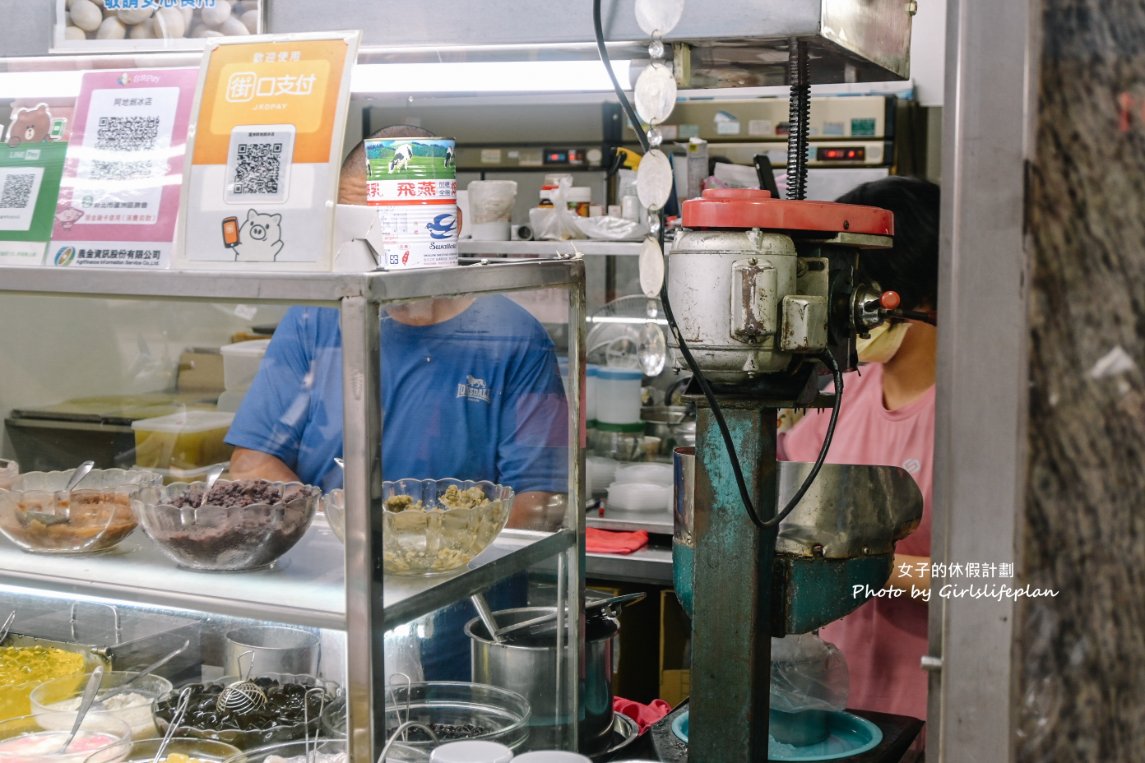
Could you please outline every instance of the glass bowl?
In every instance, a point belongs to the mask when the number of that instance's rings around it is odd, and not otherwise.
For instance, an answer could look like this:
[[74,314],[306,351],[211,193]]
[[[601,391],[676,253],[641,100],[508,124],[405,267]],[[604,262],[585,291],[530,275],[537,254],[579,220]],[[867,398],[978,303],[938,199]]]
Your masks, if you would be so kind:
[[322,506],[330,528],[339,541],[345,542],[344,528],[345,516],[345,500],[344,489],[334,489],[323,497]]
[[472,481],[448,478],[419,480],[411,479],[384,482],[382,492],[384,528],[382,541],[384,571],[400,575],[430,575],[450,572],[462,567],[491,544],[508,520],[514,494],[511,488],[486,481]]
[[[159,762],[180,760],[184,763],[219,763],[235,758],[242,760],[241,751],[235,746],[216,740],[185,737],[173,737],[167,747],[165,756]],[[125,763],[152,763],[163,738],[135,739]],[[172,760],[172,756],[184,756]],[[93,760],[84,763],[99,763]]]
[[92,471],[70,492],[63,491],[74,470],[24,473],[14,478],[10,491],[0,493],[0,531],[25,552],[52,554],[80,554],[100,552],[112,548],[135,530],[137,523],[133,510],[133,502],[139,491],[159,482],[158,476],[143,470],[97,469]]
[[[398,684],[391,685],[386,708],[386,733],[387,739],[408,716],[408,720],[424,724],[435,731],[439,743],[432,742],[421,730],[411,729],[405,741],[396,743],[388,757],[395,761],[422,762],[427,761],[436,744],[460,740],[480,740],[498,742],[516,751],[528,739],[531,710],[526,698],[515,692],[484,684],[461,682],[422,682],[408,685]],[[345,736],[345,702],[339,701],[325,709],[322,719],[323,733],[334,736]]]
[[[79,731],[65,752],[57,752],[70,733],[71,721],[64,722],[63,718],[47,718],[42,715],[26,715],[0,721],[0,763],[28,763],[32,761],[47,763],[116,763],[125,759],[131,748],[130,730],[127,723],[108,714],[92,711],[86,715]],[[51,724],[45,728],[44,722]],[[71,720],[76,716],[72,712]]]
[[[240,680],[238,676],[225,676],[215,681],[189,684],[192,692],[187,714],[176,732],[179,736],[222,741],[241,750],[246,750],[274,743],[303,739],[308,729],[311,736],[316,736],[322,709],[339,698],[342,692],[337,684],[307,675],[271,673],[249,679],[262,687],[269,700],[264,709],[245,713],[217,712],[216,702],[225,687]],[[178,702],[181,689],[176,689],[155,700],[152,706],[153,717],[160,734],[165,733]],[[303,707],[303,698],[307,690],[318,686],[324,690],[323,696],[310,695]]]
[[224,763],[263,763],[274,756],[273,760],[283,763],[344,763],[348,760],[345,739],[317,738],[319,739],[299,740],[274,744],[252,749],[237,755]]
[[[93,708],[128,722],[133,738],[155,737],[158,733],[152,718],[151,706],[154,699],[172,690],[172,682],[160,676],[152,675],[140,676],[134,671],[110,671],[103,674],[99,692],[96,696],[97,702],[110,691],[131,680],[135,681],[125,692],[109,698],[105,704]],[[31,692],[30,701],[33,713],[44,718],[40,723],[46,728],[70,729],[88,680],[87,673],[53,679],[42,683]],[[59,722],[61,726],[47,725]]]
[[55,678],[74,675],[81,676],[97,664],[97,658],[93,655],[47,646],[38,645],[34,646],[0,646],[0,720],[31,714],[30,694],[41,684]]
[[179,483],[148,488],[140,492],[136,507],[145,532],[177,564],[188,569],[211,571],[238,571],[262,568],[274,563],[300,540],[312,521],[321,493],[319,488],[295,482],[271,482],[260,480],[218,480],[203,503],[205,482]]

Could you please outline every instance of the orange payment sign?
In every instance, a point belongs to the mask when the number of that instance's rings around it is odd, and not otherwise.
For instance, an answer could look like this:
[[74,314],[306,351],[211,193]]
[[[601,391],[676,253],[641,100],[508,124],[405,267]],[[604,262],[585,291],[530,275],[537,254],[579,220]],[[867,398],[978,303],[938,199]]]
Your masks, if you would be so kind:
[[333,216],[349,96],[349,68],[355,59],[360,32],[259,37],[211,42],[201,70],[190,168],[184,179],[182,226],[184,247],[176,263],[183,267],[226,268],[253,270],[326,270],[332,267]]
[[329,159],[333,122],[328,118],[337,105],[342,74],[346,63],[346,43],[341,40],[313,40],[273,44],[244,43],[217,47],[212,55],[203,89],[194,157],[194,163],[221,164],[226,162],[232,128],[236,126],[294,124],[296,132],[294,161],[299,162],[323,162]]

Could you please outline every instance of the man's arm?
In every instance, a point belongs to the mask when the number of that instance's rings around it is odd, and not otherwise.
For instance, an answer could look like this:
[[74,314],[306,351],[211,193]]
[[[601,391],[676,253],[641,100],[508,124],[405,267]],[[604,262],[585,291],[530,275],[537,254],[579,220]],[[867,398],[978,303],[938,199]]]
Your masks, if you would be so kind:
[[301,481],[297,475],[280,459],[272,455],[255,450],[239,447],[234,447],[229,467],[229,474],[232,479],[261,479],[271,481],[296,482]]

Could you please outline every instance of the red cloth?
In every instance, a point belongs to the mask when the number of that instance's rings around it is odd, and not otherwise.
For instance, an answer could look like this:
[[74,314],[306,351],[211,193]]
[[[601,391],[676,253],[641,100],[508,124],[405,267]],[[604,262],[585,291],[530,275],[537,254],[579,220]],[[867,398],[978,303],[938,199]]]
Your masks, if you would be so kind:
[[649,538],[648,533],[644,531],[625,532],[604,530],[595,528],[586,528],[586,551],[593,553],[615,553],[624,554],[631,553],[640,549],[647,545]]
[[[927,653],[927,604],[920,598],[905,595],[901,598],[873,598],[839,621],[830,623],[819,632],[824,640],[837,646],[847,660],[850,676],[848,707],[926,718],[927,674],[921,669],[920,658]],[[896,544],[896,553],[929,557],[931,543],[933,467],[935,420],[935,391],[933,387],[915,401],[893,412],[885,409],[882,397],[882,365],[864,365],[861,377],[853,373],[845,377],[843,406],[827,462],[900,466],[912,474],[924,497],[924,512],[919,528]],[[781,448],[790,460],[811,461],[816,457],[826,430],[830,412],[811,413],[781,439]]]
[[634,720],[638,725],[639,733],[643,733],[648,728],[668,714],[672,708],[666,701],[659,699],[654,699],[651,703],[646,705],[619,697],[613,697],[613,704],[614,712],[620,713]]

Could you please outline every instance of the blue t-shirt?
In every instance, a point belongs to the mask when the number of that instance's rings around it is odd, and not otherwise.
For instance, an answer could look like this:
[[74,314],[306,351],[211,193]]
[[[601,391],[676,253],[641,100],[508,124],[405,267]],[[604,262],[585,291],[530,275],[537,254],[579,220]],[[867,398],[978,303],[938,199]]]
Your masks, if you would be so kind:
[[[521,307],[499,294],[477,298],[469,308],[445,322],[427,326],[408,326],[384,314],[381,327],[381,378],[383,422],[383,480],[438,478],[485,479],[510,486],[517,491],[567,492],[567,407],[553,344],[541,325]],[[332,459],[342,455],[343,416],[342,349],[338,311],[330,308],[296,307],[289,310],[275,332],[256,377],[236,415],[226,441],[233,445],[268,453],[280,459],[305,482],[329,490],[342,485],[342,472]]]

